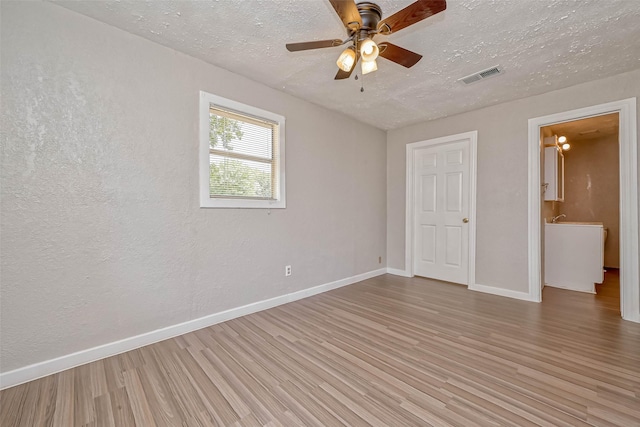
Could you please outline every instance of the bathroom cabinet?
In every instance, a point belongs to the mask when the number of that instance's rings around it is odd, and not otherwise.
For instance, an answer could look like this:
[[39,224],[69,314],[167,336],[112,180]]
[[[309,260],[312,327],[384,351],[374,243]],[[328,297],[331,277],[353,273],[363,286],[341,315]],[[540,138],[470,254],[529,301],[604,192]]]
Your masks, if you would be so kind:
[[[545,179],[544,182],[545,186],[544,199],[546,201],[564,201],[564,157],[561,149],[557,147],[553,141],[549,141],[555,145],[546,147],[545,148],[544,175]],[[555,137],[545,138],[545,146],[549,144],[547,140],[551,138],[555,139]]]
[[602,222],[562,222],[553,224],[549,223],[545,224],[545,251],[544,255],[545,275],[545,285],[555,287],[591,293],[595,293],[595,283],[603,283],[604,277],[603,265],[604,261],[604,231]]

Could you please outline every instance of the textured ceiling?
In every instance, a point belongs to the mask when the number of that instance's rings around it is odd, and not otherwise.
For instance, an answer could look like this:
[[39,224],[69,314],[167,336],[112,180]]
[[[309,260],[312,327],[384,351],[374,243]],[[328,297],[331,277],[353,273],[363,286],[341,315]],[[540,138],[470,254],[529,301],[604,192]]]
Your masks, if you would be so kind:
[[[424,55],[423,59],[410,70],[383,59],[378,60],[378,71],[358,80],[333,81],[337,69],[335,62],[343,48],[338,47],[292,53],[285,50],[285,43],[346,37],[344,27],[327,0],[278,0],[126,1],[56,1],[62,6],[309,101],[343,113],[382,129],[390,129],[546,92],[640,68],[640,0],[449,0],[447,10],[387,37],[377,36],[376,41],[386,40]],[[457,79],[496,65],[503,67],[505,74],[469,85],[462,85]],[[413,0],[377,0],[386,17],[410,4]],[[366,91],[359,91],[362,81]]]

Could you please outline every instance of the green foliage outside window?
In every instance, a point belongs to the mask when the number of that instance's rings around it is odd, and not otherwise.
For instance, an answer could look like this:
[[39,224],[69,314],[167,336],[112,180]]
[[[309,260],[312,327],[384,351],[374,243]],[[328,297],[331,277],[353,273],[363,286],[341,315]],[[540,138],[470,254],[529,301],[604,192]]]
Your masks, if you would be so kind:
[[212,163],[210,167],[210,188],[223,189],[217,195],[254,197],[267,198],[271,198],[271,181],[270,174],[242,163],[240,160],[228,159],[220,164]]
[[[246,162],[230,158],[225,158],[221,161],[210,163],[210,189],[213,196],[238,196],[262,198],[272,198],[271,176],[269,172],[252,166]],[[241,121],[210,114],[210,145],[212,149],[233,151],[232,141],[241,140],[243,136]]]
[[[229,150],[233,150],[231,143],[234,139],[241,140],[243,136],[241,126],[241,122],[233,119],[218,116],[214,114],[210,114],[210,140],[211,148],[216,148]],[[218,147],[218,143],[221,143],[222,148]]]

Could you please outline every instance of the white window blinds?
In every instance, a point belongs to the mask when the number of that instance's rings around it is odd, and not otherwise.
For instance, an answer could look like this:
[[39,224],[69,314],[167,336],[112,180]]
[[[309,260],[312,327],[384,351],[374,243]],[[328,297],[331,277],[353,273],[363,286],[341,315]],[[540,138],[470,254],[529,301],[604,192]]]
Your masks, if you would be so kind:
[[214,198],[236,198],[266,200],[278,199],[278,157],[279,126],[277,122],[226,109],[210,104],[209,113],[209,197]]

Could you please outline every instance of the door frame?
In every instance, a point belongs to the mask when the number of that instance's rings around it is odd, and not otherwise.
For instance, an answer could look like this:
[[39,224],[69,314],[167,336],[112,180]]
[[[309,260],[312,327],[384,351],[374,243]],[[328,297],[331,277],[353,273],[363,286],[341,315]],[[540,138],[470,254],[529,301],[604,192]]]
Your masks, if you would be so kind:
[[417,150],[427,147],[439,145],[445,145],[467,139],[469,140],[469,178],[470,182],[469,191],[469,216],[468,230],[469,234],[468,255],[468,288],[473,289],[475,285],[476,223],[476,186],[477,144],[478,130],[406,144],[406,190],[405,233],[405,271],[408,277],[413,277],[414,239],[414,188],[413,165]]
[[541,154],[540,129],[549,125],[612,113],[619,113],[620,205],[620,251],[621,311],[623,319],[640,323],[640,286],[638,234],[638,156],[636,97],[530,119],[528,124],[529,136],[529,178],[528,183],[529,191],[528,236],[529,296],[532,301],[542,302],[542,255],[541,170]]

